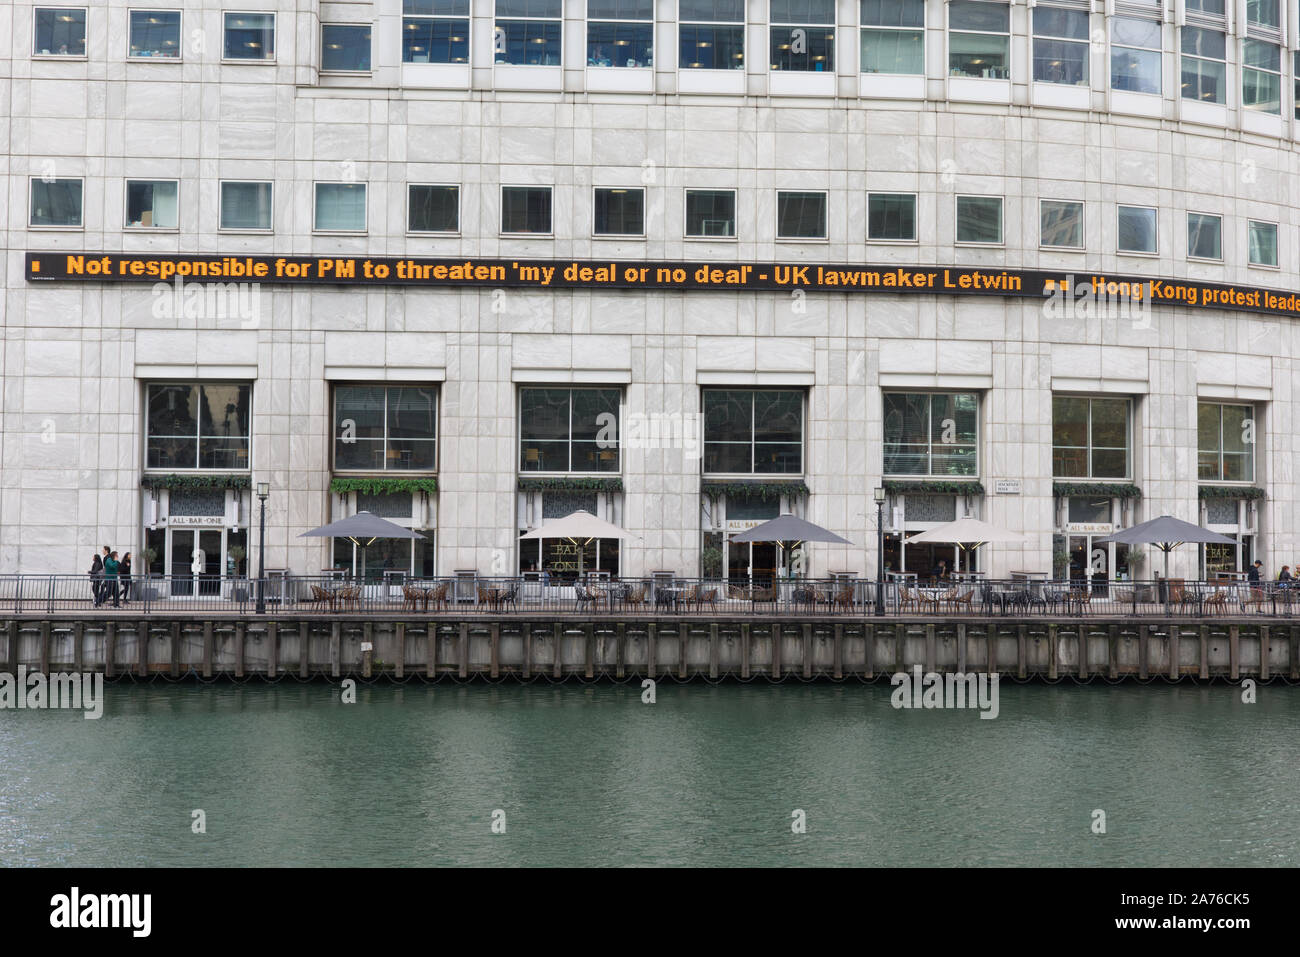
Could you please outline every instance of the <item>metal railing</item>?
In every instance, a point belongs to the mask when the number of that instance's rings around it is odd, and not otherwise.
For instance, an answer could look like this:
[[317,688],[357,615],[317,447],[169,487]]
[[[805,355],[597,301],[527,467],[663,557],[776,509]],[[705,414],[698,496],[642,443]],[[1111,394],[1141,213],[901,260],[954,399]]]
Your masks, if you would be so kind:
[[[263,580],[206,575],[134,576],[129,579],[91,579],[86,575],[0,575],[0,613],[29,614],[84,613],[159,615],[176,613],[257,614],[260,596],[268,614],[337,615],[403,614],[454,615],[572,614],[576,615],[875,616],[878,582],[866,579],[725,580],[672,576],[579,581],[528,577],[469,576],[418,578],[389,574],[381,581],[360,581],[336,577],[281,575]],[[880,583],[880,613],[892,617],[1033,617],[1066,616],[1215,618],[1247,615],[1286,618],[1300,616],[1300,588],[1277,582],[1195,581],[1060,581],[1019,579]]]

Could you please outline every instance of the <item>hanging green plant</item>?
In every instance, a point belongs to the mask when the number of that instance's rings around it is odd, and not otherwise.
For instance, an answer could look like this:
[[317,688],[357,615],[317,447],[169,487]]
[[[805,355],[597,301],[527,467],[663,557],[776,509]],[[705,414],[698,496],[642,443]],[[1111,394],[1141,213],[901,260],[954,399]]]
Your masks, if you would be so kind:
[[1267,497],[1264,489],[1256,487],[1210,486],[1200,486],[1198,490],[1198,497],[1202,499],[1231,499],[1262,500]]
[[329,491],[335,493],[358,492],[364,494],[379,495],[424,492],[430,494],[437,492],[437,478],[412,479],[408,478],[335,478],[330,481]]
[[520,491],[579,491],[622,492],[624,488],[622,479],[617,477],[567,478],[556,477],[547,478],[519,477],[517,486]]
[[1053,482],[1053,493],[1055,497],[1084,496],[1101,496],[1124,499],[1142,499],[1142,491],[1138,486],[1129,483],[1077,482]]
[[735,481],[733,482],[703,482],[701,489],[702,493],[715,502],[724,496],[754,499],[764,502],[778,500],[783,494],[798,501],[806,498],[812,493],[804,481]]
[[141,478],[141,487],[148,489],[190,490],[207,489],[248,489],[251,485],[250,477],[246,475],[179,475],[174,473],[165,475],[146,475]]
[[929,480],[912,481],[896,480],[887,480],[882,484],[888,493],[895,494],[945,494],[981,496],[985,494],[985,487],[977,481]]

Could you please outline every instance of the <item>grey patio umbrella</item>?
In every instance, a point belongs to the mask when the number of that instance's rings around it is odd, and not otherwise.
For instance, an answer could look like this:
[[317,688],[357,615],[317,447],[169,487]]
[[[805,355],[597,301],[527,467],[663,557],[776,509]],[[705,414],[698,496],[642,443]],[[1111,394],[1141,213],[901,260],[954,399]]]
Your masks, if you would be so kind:
[[622,540],[639,539],[639,537],[584,510],[578,510],[566,516],[549,521],[519,537],[525,539],[564,538],[578,546],[578,575],[580,581],[583,576],[583,562],[585,547],[592,539],[613,538]]
[[361,511],[350,517],[336,521],[301,534],[299,537],[347,538],[362,549],[361,573],[363,581],[365,576],[365,550],[374,540],[382,538],[405,539],[425,539],[424,535],[377,516],[367,511]]
[[852,545],[853,543],[833,532],[791,514],[786,513],[730,538],[731,542],[774,542],[784,551],[785,542],[790,542],[794,547],[803,542],[817,542]]
[[1169,555],[1173,548],[1185,543],[1198,543],[1237,544],[1234,539],[1168,515],[1164,515],[1097,540],[1097,544],[1113,542],[1119,544],[1154,544],[1164,552],[1164,576],[1168,579],[1169,567]]

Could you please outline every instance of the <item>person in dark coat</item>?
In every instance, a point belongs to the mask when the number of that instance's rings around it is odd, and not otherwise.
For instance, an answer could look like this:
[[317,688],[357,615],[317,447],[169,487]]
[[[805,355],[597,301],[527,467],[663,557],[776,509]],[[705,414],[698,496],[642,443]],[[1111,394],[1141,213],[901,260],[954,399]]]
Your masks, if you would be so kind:
[[128,603],[129,595],[132,583],[131,576],[131,553],[127,551],[121,561],[119,568],[119,574],[122,584],[121,598],[123,603]]
[[1247,576],[1247,580],[1252,584],[1256,584],[1260,582],[1261,578],[1262,561],[1257,559],[1248,571]]
[[120,564],[117,559],[117,554],[114,550],[104,562],[104,571],[105,579],[104,590],[102,594],[102,602],[111,597],[113,602],[113,607],[120,607],[118,590],[117,586]]
[[93,602],[93,607],[99,607],[102,600],[102,590],[104,573],[102,556],[97,552],[93,554],[92,565],[88,572],[91,582]]

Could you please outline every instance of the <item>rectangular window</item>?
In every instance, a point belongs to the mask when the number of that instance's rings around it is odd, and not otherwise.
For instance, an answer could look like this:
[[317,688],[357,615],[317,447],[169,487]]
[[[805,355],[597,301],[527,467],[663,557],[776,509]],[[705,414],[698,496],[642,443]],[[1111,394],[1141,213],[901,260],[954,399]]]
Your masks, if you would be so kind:
[[1219,17],[1224,16],[1225,11],[1224,0],[1186,0],[1185,5],[1185,9],[1189,12],[1196,12]]
[[1247,20],[1248,24],[1278,29],[1280,24],[1279,13],[1280,7],[1279,0],[1247,0],[1246,4]]
[[924,75],[924,46],[925,0],[860,0],[861,26],[861,72],[910,75]]
[[201,383],[153,383],[147,387],[146,469],[181,469],[247,470],[249,466],[251,405],[251,384],[205,382]]
[[35,17],[33,55],[81,57],[86,56],[86,32],[87,8],[63,7],[35,7]]
[[228,60],[271,61],[275,59],[275,13],[224,13],[224,44],[223,57]]
[[1253,406],[1200,402],[1198,406],[1198,480],[1210,482],[1250,482],[1254,480],[1253,464],[1255,440],[1255,423]]
[[999,244],[1003,243],[1003,199],[999,197],[956,196],[956,241],[960,243]]
[[560,66],[562,53],[562,0],[495,0],[496,15],[494,41],[495,63],[502,64]]
[[548,234],[552,233],[552,187],[527,187],[503,186],[502,191],[502,215],[501,232],[506,233],[525,233]]
[[315,188],[314,231],[327,231],[365,232],[367,223],[366,206],[367,186],[363,183],[316,183]]
[[777,191],[777,239],[827,239],[827,194],[823,192],[796,192]]
[[619,413],[621,390],[605,388],[528,388],[520,389],[520,471],[567,472],[618,472],[620,468]]
[[735,210],[736,198],[734,190],[686,190],[686,237],[735,237]]
[[1248,221],[1249,264],[1254,265],[1272,267],[1278,267],[1278,224],[1258,221]]
[[126,180],[126,205],[125,228],[175,229],[178,225],[178,182],[174,180],[153,181],[139,180]]
[[1033,9],[1033,77],[1035,81],[1069,85],[1087,85],[1089,81],[1089,14],[1084,10],[1038,6]]
[[334,431],[334,469],[353,471],[432,471],[436,469],[437,407],[437,388],[432,386],[348,385],[335,388]]
[[803,470],[802,457],[803,392],[798,390],[752,390],[704,389],[703,396],[704,435],[705,442],[704,473],[737,474],[771,473],[798,474]]
[[777,70],[811,72],[834,72],[835,23],[835,0],[769,0],[770,6],[770,69]]
[[1130,400],[1126,399],[1053,396],[1053,476],[1059,478],[1124,478],[1128,477],[1129,423]]
[[679,69],[743,69],[745,9],[744,0],[679,0]]
[[1113,90],[1159,95],[1162,88],[1161,75],[1162,25],[1158,22],[1126,17],[1112,17],[1111,22],[1111,86]]
[[884,474],[914,476],[973,476],[978,474],[978,395],[974,393],[885,393],[884,398]]
[[272,182],[221,182],[220,187],[220,228],[234,230],[270,230],[272,226]]
[[868,193],[868,206],[867,239],[873,241],[915,242],[917,238],[916,219],[917,194],[883,193]]
[[129,38],[128,57],[133,58],[181,58],[181,12],[164,10],[131,10],[129,16]]
[[33,178],[31,182],[31,199],[29,225],[35,227],[44,226],[81,228],[83,224],[83,180],[79,178]]
[[322,24],[322,42],[321,71],[326,72],[357,72],[368,73],[371,69],[371,26],[367,24]]
[[1181,57],[1180,61],[1182,97],[1208,103],[1226,103],[1226,39],[1224,33],[1185,25],[1181,31]]
[[587,7],[587,66],[634,68],[653,66],[654,0],[588,0]]
[[594,192],[594,212],[593,235],[613,235],[636,236],[644,235],[644,211],[645,191],[641,188],[596,188]]
[[1300,51],[1296,51],[1293,55],[1293,70],[1294,82],[1293,86],[1294,100],[1294,112],[1295,118],[1300,119]]
[[952,76],[1009,79],[1009,4],[987,2],[983,0],[953,0],[949,5],[949,71]]
[[1281,115],[1281,49],[1277,45],[1245,37],[1242,41],[1242,104],[1244,108]]
[[459,231],[459,186],[441,185],[419,185],[413,184],[408,187],[408,232],[449,232],[454,233]]
[[1187,254],[1190,258],[1222,260],[1222,221],[1221,216],[1188,212],[1187,217],[1187,231],[1188,237]]
[[1117,252],[1124,252],[1153,254],[1157,253],[1157,212],[1156,208],[1120,205],[1117,209]]
[[402,59],[404,63],[468,63],[469,35],[469,0],[404,0],[402,27]]
[[1082,202],[1053,200],[1041,200],[1040,205],[1040,246],[1048,247],[1079,249],[1084,248],[1084,207]]

